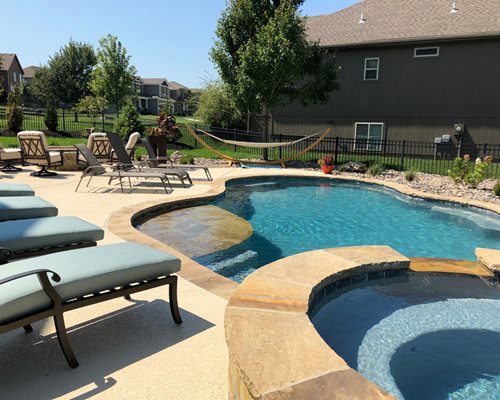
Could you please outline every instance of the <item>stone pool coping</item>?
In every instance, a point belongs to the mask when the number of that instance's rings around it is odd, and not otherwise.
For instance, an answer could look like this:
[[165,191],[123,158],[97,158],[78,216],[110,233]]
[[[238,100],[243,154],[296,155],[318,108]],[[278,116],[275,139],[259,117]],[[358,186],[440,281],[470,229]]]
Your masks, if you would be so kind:
[[197,285],[225,299],[229,299],[239,285],[235,282],[218,274],[199,264],[176,249],[145,234],[136,229],[135,225],[146,219],[163,212],[189,206],[204,204],[225,192],[227,182],[240,179],[250,179],[264,177],[274,178],[287,177],[322,179],[329,179],[374,184],[392,189],[406,195],[432,200],[437,200],[480,208],[500,214],[500,205],[469,199],[433,194],[419,191],[401,184],[366,177],[362,178],[336,175],[326,175],[315,171],[293,170],[281,170],[277,171],[267,170],[232,169],[226,174],[216,179],[210,183],[210,189],[203,194],[194,196],[186,195],[170,200],[153,200],[125,207],[111,214],[107,222],[107,228],[122,239],[144,244],[172,253],[182,260],[182,268],[179,275]]

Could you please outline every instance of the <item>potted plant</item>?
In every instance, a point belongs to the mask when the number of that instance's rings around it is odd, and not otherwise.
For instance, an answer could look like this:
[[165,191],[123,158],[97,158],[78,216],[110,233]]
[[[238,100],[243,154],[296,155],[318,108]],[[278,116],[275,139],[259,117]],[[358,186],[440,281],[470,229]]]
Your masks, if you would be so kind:
[[166,115],[162,110],[159,115],[157,122],[158,126],[156,127],[149,128],[149,140],[156,154],[160,157],[165,157],[167,149],[167,143],[172,143],[179,139],[182,135],[179,128],[175,123],[175,119],[171,116]]
[[320,165],[323,172],[323,173],[327,174],[331,174],[335,167],[334,164],[334,160],[332,156],[326,155],[325,156],[318,160],[318,164]]

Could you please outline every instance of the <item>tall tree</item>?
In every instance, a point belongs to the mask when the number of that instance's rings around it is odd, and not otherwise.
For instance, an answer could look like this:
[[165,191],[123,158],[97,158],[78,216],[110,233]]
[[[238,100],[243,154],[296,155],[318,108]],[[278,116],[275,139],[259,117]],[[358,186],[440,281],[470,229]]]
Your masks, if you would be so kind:
[[95,53],[91,44],[70,40],[68,44],[63,47],[50,58],[46,66],[36,72],[31,90],[35,96],[54,104],[58,103],[68,107],[72,107],[78,103],[84,97],[90,95],[89,85],[91,73],[97,61]]
[[130,58],[126,50],[116,36],[109,34],[99,40],[100,47],[97,53],[98,64],[92,73],[92,78],[90,82],[90,87],[95,95],[105,98],[109,105],[116,107],[117,115],[127,97],[134,94],[133,85],[134,79],[137,73],[136,68],[130,64]]
[[305,20],[300,14],[299,9],[305,0],[228,0],[228,5],[218,22],[216,33],[218,38],[211,52],[211,58],[215,63],[222,79],[227,86],[236,105],[242,112],[262,113],[266,116],[264,129],[267,135],[268,129],[269,109],[295,101],[305,104],[328,101],[328,93],[337,89],[337,68],[334,55],[320,48],[318,44],[307,40]]

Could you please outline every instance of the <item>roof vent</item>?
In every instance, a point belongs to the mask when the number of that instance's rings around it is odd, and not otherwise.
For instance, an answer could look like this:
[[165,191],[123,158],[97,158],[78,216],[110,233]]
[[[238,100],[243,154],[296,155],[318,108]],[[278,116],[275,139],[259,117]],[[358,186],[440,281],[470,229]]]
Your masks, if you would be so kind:
[[456,2],[453,2],[451,11],[449,12],[452,13],[457,13],[459,9],[458,8],[456,4]]
[[366,18],[363,13],[360,16],[360,18],[358,22],[358,23],[362,24],[365,23],[366,19]]

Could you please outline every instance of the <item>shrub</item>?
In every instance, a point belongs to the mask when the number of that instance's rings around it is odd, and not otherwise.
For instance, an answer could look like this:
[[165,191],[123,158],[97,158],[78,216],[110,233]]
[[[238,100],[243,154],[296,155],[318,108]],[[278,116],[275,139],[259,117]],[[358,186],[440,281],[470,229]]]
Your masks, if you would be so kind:
[[380,174],[384,169],[384,165],[378,161],[370,166],[367,172],[372,176],[376,176]]
[[500,197],[500,180],[498,181],[497,181],[493,188],[493,194],[498,197],[499,195]]
[[53,131],[57,131],[58,123],[58,117],[56,108],[51,104],[49,104],[44,118],[44,122],[48,130]]
[[138,132],[142,134],[144,131],[144,127],[140,119],[140,115],[136,107],[133,103],[131,98],[128,98],[125,102],[121,113],[117,119],[114,128],[115,132],[116,132],[126,140],[130,134],[134,132]]
[[13,91],[9,93],[8,97],[6,110],[5,115],[7,123],[7,128],[10,130],[17,131],[21,130],[23,121],[23,116],[21,106],[21,89],[19,85],[15,85]]
[[333,166],[334,164],[334,160],[332,156],[326,155],[317,161],[320,166]]
[[413,168],[410,168],[405,171],[404,172],[404,177],[407,181],[411,182],[416,180],[417,176],[417,170]]
[[181,156],[183,157],[179,158],[178,163],[181,164],[185,165],[188,164],[194,164],[194,158],[191,156]]
[[463,158],[457,157],[454,159],[451,170],[448,170],[448,174],[455,184],[461,184],[466,185],[472,188],[476,188],[485,178],[488,167],[492,160],[492,156],[487,156],[482,160],[478,157],[473,164],[468,154],[464,154]]

